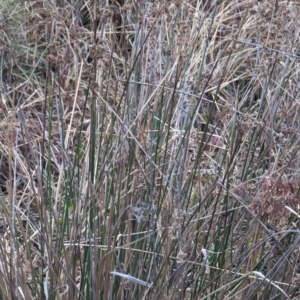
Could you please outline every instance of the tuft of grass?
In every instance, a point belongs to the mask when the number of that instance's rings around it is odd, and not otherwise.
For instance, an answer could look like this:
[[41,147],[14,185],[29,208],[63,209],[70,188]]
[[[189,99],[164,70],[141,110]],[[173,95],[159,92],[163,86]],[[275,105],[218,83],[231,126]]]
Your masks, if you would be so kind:
[[299,21],[300,5],[295,1],[169,1],[41,1],[29,2],[4,0],[0,5],[0,94],[0,299],[299,299],[299,155]]

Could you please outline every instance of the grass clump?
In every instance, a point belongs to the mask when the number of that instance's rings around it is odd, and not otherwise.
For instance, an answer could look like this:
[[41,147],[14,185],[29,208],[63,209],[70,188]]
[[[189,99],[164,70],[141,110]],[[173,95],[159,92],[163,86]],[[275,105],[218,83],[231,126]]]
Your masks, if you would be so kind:
[[295,1],[145,1],[43,1],[27,2],[6,0],[0,6],[1,74],[0,163],[0,220],[0,299],[297,299],[299,295],[299,195],[298,191],[299,149],[299,85],[299,4]]

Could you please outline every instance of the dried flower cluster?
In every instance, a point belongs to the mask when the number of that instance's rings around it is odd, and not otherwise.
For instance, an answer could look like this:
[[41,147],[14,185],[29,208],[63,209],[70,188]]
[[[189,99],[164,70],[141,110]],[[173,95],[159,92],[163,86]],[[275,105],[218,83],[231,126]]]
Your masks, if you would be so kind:
[[293,210],[298,213],[300,212],[300,201],[297,197],[297,185],[293,182],[284,182],[277,174],[273,174],[273,175],[264,179],[259,193],[255,200],[251,203],[249,207],[253,213],[257,214],[262,220],[266,222],[270,225],[275,227],[278,229],[284,229],[289,223],[292,216],[290,212],[286,207],[287,206]]

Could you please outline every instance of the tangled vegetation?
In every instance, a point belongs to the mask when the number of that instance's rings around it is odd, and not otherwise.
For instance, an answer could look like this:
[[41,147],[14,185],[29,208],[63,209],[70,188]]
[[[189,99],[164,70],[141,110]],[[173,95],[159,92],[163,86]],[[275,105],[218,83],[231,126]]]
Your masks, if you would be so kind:
[[0,299],[282,299],[300,299],[300,233],[299,229],[300,107],[299,98],[300,84],[300,2],[284,0],[206,0],[137,0],[60,0],[34,1],[2,0],[0,4],[0,229]]

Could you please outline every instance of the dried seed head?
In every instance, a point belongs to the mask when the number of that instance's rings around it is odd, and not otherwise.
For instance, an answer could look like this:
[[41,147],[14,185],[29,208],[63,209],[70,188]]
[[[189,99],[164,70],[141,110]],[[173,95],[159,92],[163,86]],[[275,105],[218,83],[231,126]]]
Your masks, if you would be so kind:
[[300,201],[297,197],[297,187],[296,183],[292,182],[284,182],[280,177],[279,179],[278,174],[274,174],[271,176],[265,178],[262,184],[261,190],[256,200],[251,203],[249,207],[252,212],[261,216],[262,219],[272,226],[278,227],[282,229],[289,224],[288,223],[290,216],[290,212],[286,209],[286,205],[298,213],[300,212]]

